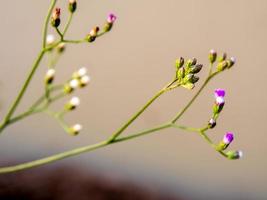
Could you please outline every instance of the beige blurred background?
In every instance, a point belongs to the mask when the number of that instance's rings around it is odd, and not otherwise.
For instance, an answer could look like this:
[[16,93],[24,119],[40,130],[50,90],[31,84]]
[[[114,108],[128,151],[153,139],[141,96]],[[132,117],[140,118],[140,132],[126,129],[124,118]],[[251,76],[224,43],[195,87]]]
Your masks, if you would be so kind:
[[[91,45],[69,45],[66,52],[58,64],[58,82],[68,79],[72,72],[82,66],[87,66],[92,81],[89,87],[76,94],[81,97],[82,103],[79,109],[66,117],[70,124],[78,122],[84,125],[84,131],[77,137],[67,136],[54,120],[45,115],[40,115],[26,119],[7,129],[1,137],[0,144],[1,160],[14,160],[27,161],[99,141],[107,137],[124,122],[159,89],[174,76],[174,59],[180,56],[188,58],[195,57],[207,67],[207,53],[212,47],[220,52],[226,51],[229,55],[237,57],[237,63],[233,69],[224,73],[211,82],[197,101],[179,122],[199,127],[209,119],[213,102],[213,90],[218,87],[225,88],[227,92],[226,105],[215,129],[208,134],[217,142],[226,131],[233,131],[236,137],[231,149],[243,149],[244,159],[230,162],[218,154],[198,135],[171,129],[163,131],[130,141],[118,144],[76,157],[65,160],[51,165],[74,164],[82,168],[93,167],[104,173],[164,188],[191,199],[267,199],[266,145],[267,139],[266,133],[267,105],[266,79],[267,71],[266,59],[267,31],[267,1],[263,0],[250,1],[246,0],[225,1],[211,0],[169,0],[165,1],[153,0],[142,1],[104,0],[79,0],[78,9],[68,34],[68,38],[77,39],[83,37],[95,25],[102,25],[108,12],[112,11],[117,14],[118,20],[112,31]],[[2,117],[21,86],[40,47],[42,23],[49,4],[48,0],[24,1],[1,1],[0,64],[1,70],[0,99],[2,103],[1,113]],[[173,117],[190,98],[198,87],[193,92],[181,88],[165,95],[151,107],[128,129],[127,133],[156,125]],[[42,93],[42,80],[47,65],[44,59],[19,110],[21,111]],[[66,17],[66,1],[59,1],[62,11],[64,24]],[[205,67],[201,73],[202,81],[207,71]],[[56,107],[62,106],[66,99],[59,103]]]

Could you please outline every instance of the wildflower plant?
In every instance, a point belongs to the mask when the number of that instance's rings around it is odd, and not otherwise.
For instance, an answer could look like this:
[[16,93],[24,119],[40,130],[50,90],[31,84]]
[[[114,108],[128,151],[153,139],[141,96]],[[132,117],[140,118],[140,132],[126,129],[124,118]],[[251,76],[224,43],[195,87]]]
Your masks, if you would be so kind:
[[[61,13],[61,9],[56,6],[57,0],[51,0],[50,6],[44,24],[41,50],[33,64],[31,69],[23,85],[0,125],[0,131],[1,133],[9,126],[18,121],[37,113],[42,113],[47,114],[57,121],[67,134],[74,136],[78,136],[82,129],[82,125],[78,123],[67,123],[64,118],[67,113],[71,113],[74,109],[78,109],[80,102],[79,97],[74,96],[75,90],[82,89],[90,83],[90,77],[87,73],[87,69],[83,67],[75,70],[68,80],[60,84],[55,84],[54,81],[57,77],[56,67],[57,61],[66,50],[68,44],[90,43],[95,42],[98,38],[111,31],[117,18],[113,13],[108,15],[103,26],[92,27],[88,33],[82,39],[74,40],[65,37],[71,23],[73,16],[78,10],[78,4],[76,0],[68,0],[68,12],[69,18],[65,25],[61,23],[61,15],[66,13]],[[233,133],[227,132],[220,142],[213,142],[208,135],[208,131],[216,127],[216,124],[225,104],[225,90],[221,89],[215,89],[214,94],[215,101],[213,106],[211,118],[199,128],[188,127],[177,123],[194,102],[211,80],[218,75],[231,68],[236,63],[233,57],[228,58],[225,53],[218,57],[216,50],[211,50],[208,55],[209,63],[208,74],[203,83],[187,104],[175,116],[165,123],[126,136],[122,136],[126,129],[155,101],[164,94],[178,88],[184,88],[190,90],[194,89],[200,78],[197,74],[205,67],[198,62],[196,58],[188,59],[181,57],[175,61],[175,69],[173,78],[161,89],[143,106],[115,131],[106,139],[97,143],[74,149],[37,160],[24,163],[12,166],[0,167],[0,173],[7,173],[26,169],[42,165],[90,151],[106,146],[132,139],[154,132],[169,128],[179,129],[197,133],[207,141],[215,151],[219,152],[223,156],[231,160],[242,157],[242,151],[237,151],[227,150],[234,138]],[[44,93],[23,112],[19,114],[15,113],[36,71],[39,67],[44,56],[50,56],[51,60],[48,65],[43,81],[44,87]],[[51,109],[51,105],[62,98],[66,99],[64,105],[56,111]],[[48,33],[49,28],[54,29],[57,34],[57,37]]]

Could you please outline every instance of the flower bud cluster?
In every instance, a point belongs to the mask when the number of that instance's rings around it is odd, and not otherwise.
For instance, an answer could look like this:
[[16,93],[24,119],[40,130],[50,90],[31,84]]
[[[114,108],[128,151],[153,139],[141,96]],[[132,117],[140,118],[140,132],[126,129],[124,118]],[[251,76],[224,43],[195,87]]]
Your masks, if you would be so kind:
[[189,59],[185,62],[184,58],[180,57],[180,58],[176,60],[176,78],[177,78],[179,83],[184,87],[188,89],[193,89],[195,85],[195,84],[199,79],[199,77],[194,74],[196,74],[201,71],[201,70],[203,66],[202,64],[197,64],[197,58]]
[[71,80],[66,83],[64,87],[64,92],[68,94],[69,93],[73,92],[76,88],[80,87],[80,88],[84,87],[90,82],[90,78],[87,74],[87,70],[84,66],[77,71],[73,73]]
[[211,64],[215,63],[217,60],[217,64],[218,62],[216,69],[217,67],[217,71],[222,71],[226,69],[230,69],[235,63],[236,61],[234,57],[229,57],[231,58],[227,59],[227,55],[228,54],[224,53],[220,56],[218,58],[217,53],[214,49],[210,50],[209,55],[209,60]]

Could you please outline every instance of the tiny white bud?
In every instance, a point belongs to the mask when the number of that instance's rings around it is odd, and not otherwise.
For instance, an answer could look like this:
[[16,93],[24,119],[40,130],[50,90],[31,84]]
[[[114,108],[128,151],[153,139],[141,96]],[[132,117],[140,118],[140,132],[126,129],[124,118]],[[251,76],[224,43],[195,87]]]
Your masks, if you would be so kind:
[[55,69],[50,69],[46,72],[45,79],[45,83],[48,84],[52,83],[55,75]]
[[69,83],[69,84],[72,89],[76,89],[79,85],[79,81],[76,79],[72,79]]
[[77,73],[80,77],[85,76],[87,72],[87,69],[84,67],[83,67],[79,69]]
[[82,76],[80,80],[81,86],[86,86],[90,81],[91,80],[89,76],[85,75],[86,76]]
[[52,34],[48,34],[46,39],[46,43],[49,45],[53,44],[55,41],[55,36]]
[[82,130],[82,125],[78,124],[76,124],[72,127],[74,131],[78,132]]
[[53,77],[55,74],[55,69],[49,69],[46,74],[47,77]]
[[241,158],[243,157],[243,153],[240,149],[239,151],[237,151],[240,159]]
[[82,129],[82,125],[78,124],[76,124],[72,126],[69,130],[69,132],[73,135],[77,135]]
[[71,106],[76,107],[80,104],[80,99],[77,97],[72,97],[69,103],[70,103]]
[[81,68],[77,71],[74,72],[72,76],[73,79],[77,78],[75,79],[80,79],[82,77],[86,75],[87,71],[88,70],[84,67]]

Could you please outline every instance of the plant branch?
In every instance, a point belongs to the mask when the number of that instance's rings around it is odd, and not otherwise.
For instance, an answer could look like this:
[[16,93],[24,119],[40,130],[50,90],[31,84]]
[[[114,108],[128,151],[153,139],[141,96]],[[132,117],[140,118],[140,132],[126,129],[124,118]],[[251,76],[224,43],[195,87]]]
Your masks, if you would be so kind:
[[33,161],[20,164],[12,166],[0,168],[0,174],[14,172],[31,168],[50,163],[56,161],[61,160],[65,158],[70,157],[97,149],[106,146],[110,145],[114,143],[125,141],[134,138],[153,132],[161,130],[170,127],[170,124],[164,124],[160,126],[159,126],[149,129],[136,133],[130,136],[123,137],[117,140],[110,141],[106,140],[103,141],[95,144],[77,148],[72,150],[57,154],[48,157]]
[[62,34],[63,34],[64,37],[69,27],[73,17],[73,13],[71,12],[69,16],[66,24],[64,29],[63,30]]
[[45,20],[43,31],[43,48],[46,48],[46,41],[48,26],[50,17],[53,10],[57,1],[58,0],[52,0],[50,4],[50,6],[46,17]]

